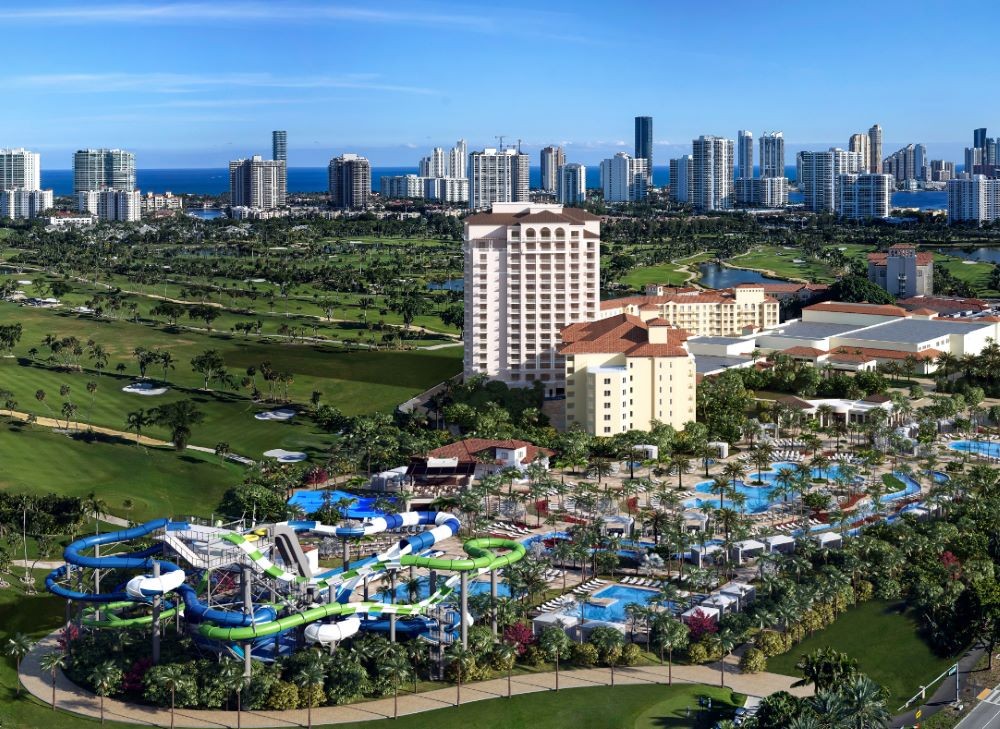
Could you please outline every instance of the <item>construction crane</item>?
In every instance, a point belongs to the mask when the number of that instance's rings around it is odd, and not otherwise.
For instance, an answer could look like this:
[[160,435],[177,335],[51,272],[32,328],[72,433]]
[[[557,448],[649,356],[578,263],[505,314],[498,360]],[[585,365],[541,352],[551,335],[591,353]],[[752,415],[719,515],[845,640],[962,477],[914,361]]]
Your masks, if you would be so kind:
[[503,141],[505,135],[496,135],[495,138],[498,139],[499,143],[499,151],[504,151],[504,145]]

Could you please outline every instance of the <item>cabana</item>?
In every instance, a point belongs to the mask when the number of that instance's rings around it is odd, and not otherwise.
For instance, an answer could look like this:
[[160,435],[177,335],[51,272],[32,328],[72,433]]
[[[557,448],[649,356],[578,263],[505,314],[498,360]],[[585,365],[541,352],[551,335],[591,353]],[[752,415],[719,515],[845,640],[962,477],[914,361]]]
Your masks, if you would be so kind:
[[795,552],[795,539],[789,535],[781,534],[766,537],[764,540],[768,553],[776,553],[789,554]]
[[679,617],[681,621],[687,623],[694,619],[701,617],[709,618],[714,623],[718,623],[720,616],[720,610],[710,606],[699,605],[681,613]]
[[746,539],[734,543],[731,549],[731,557],[737,565],[742,565],[745,560],[753,558],[763,553],[766,549],[766,545],[762,542],[752,539]]
[[559,627],[572,637],[577,637],[577,627],[580,623],[579,617],[560,612],[553,612],[551,613],[543,613],[537,616],[532,619],[532,630],[534,635],[538,637],[547,627]]
[[821,548],[829,549],[840,548],[843,544],[843,537],[838,533],[830,531],[826,531],[814,535],[814,538]]
[[721,544],[713,544],[709,543],[703,547],[693,547],[689,553],[689,559],[694,565],[700,568],[708,564],[714,564],[716,559],[714,555],[722,550]]
[[719,591],[721,594],[736,599],[737,603],[736,609],[742,611],[755,600],[756,591],[754,586],[746,583],[733,581],[722,587]]
[[725,615],[739,610],[738,598],[721,593],[714,593],[700,603],[700,607],[704,608],[709,607],[718,609],[721,615]]

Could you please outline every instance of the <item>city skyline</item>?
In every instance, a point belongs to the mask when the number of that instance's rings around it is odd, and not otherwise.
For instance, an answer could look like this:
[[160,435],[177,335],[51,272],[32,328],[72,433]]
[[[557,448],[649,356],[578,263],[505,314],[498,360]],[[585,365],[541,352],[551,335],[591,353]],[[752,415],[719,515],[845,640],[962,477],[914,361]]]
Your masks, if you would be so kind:
[[[393,4],[378,9],[302,1],[274,6],[224,1],[214,4],[167,2],[113,3],[94,9],[57,2],[38,9],[0,10],[13,60],[7,83],[8,112],[0,122],[0,145],[36,149],[49,169],[69,169],[72,150],[88,147],[119,147],[134,150],[141,167],[224,167],[229,159],[269,154],[266,135],[274,129],[289,130],[289,166],[320,166],[346,150],[367,156],[374,166],[410,165],[413,152],[467,138],[470,150],[494,145],[500,133],[533,155],[547,144],[563,146],[569,160],[594,164],[618,151],[634,151],[634,116],[652,116],[657,165],[680,154],[701,134],[734,138],[738,130],[784,129],[790,157],[798,150],[847,146],[849,137],[878,120],[885,131],[887,149],[923,142],[931,157],[960,161],[974,130],[1000,116],[1000,102],[980,91],[989,84],[989,64],[957,66],[947,55],[912,53],[902,39],[927,27],[928,17],[899,2],[878,8],[898,33],[885,34],[883,22],[866,23],[848,38],[832,31],[801,33],[848,16],[851,7],[778,9],[721,26],[710,50],[699,44],[700,8],[555,2],[542,11],[521,5],[502,17],[485,5]],[[669,39],[672,52],[697,58],[705,75],[620,74],[614,64],[600,63],[623,46],[606,27],[636,25]],[[587,104],[589,114],[569,116],[538,69],[537,48],[593,60],[589,73],[559,78],[562,92]],[[484,62],[491,37],[502,37],[511,50],[509,63],[483,66],[475,84],[461,74],[442,75],[439,54],[413,53],[437,36],[449,39],[448,53]],[[928,88],[948,85],[950,102],[929,112],[921,94],[887,96],[896,66]],[[989,6],[971,1],[932,19],[937,34],[959,38],[963,19]],[[783,42],[757,49],[741,64],[731,62],[742,37],[764,28]],[[495,88],[516,76],[520,103],[505,109],[490,103]],[[115,59],[88,60],[78,52],[82,28],[93,46],[114,45]],[[244,46],[247,33],[269,33],[274,53],[249,56]],[[610,84],[628,104],[600,103]],[[221,58],[240,58],[238,70],[218,64]],[[337,39],[339,54],[327,53],[331,34]],[[738,5],[724,3],[719,12],[737,14]],[[851,91],[847,104],[834,89]],[[402,74],[399,58],[409,59]],[[837,64],[816,61],[825,55]]]

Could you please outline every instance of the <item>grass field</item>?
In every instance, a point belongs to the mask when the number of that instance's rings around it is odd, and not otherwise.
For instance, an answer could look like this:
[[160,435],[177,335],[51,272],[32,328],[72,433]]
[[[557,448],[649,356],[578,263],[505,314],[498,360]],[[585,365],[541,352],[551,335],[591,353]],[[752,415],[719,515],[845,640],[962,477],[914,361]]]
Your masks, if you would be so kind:
[[1000,296],[1000,292],[991,287],[991,276],[995,267],[993,263],[983,262],[968,262],[957,257],[934,253],[934,265],[944,268],[957,278],[975,287],[979,295],[994,297]]
[[620,279],[620,283],[637,288],[641,288],[648,284],[659,284],[675,286],[681,286],[697,277],[697,263],[713,258],[711,253],[700,253],[672,262],[651,266],[639,267],[632,270]]
[[[99,320],[0,303],[0,322],[7,317],[23,324],[24,333],[15,353],[18,359],[0,359],[0,386],[14,393],[18,408],[42,416],[57,417],[64,399],[58,395],[61,385],[70,385],[70,397],[79,407],[77,418],[100,426],[123,429],[127,412],[141,408],[151,408],[172,400],[194,398],[205,415],[205,422],[195,428],[192,443],[211,447],[224,440],[236,452],[256,458],[265,450],[278,447],[310,451],[326,449],[333,437],[317,430],[304,417],[290,423],[254,421],[253,413],[266,407],[252,404],[244,390],[238,393],[200,390],[204,382],[190,369],[190,358],[207,349],[218,349],[234,377],[240,379],[248,368],[269,360],[274,370],[293,373],[294,381],[289,387],[290,400],[307,403],[313,390],[323,393],[322,401],[351,414],[390,410],[413,395],[456,374],[461,368],[461,347],[427,351],[346,351],[337,346],[276,344],[238,338],[223,333],[171,332],[160,328],[122,321]],[[60,336],[74,335],[83,342],[92,339],[105,347],[111,360],[101,376],[94,371],[74,372],[57,371],[31,361],[27,353],[32,346],[45,353],[41,340],[48,334]],[[131,353],[135,346],[170,351],[177,364],[168,374],[171,391],[160,397],[141,397],[120,391],[139,374]],[[85,391],[88,382],[96,382],[99,388],[93,397]],[[166,431],[152,427],[147,434],[166,438]],[[115,375],[115,366],[120,362],[126,365],[125,376]],[[150,377],[162,377],[162,371],[155,367],[146,372]],[[46,392],[45,402],[39,402],[34,395],[40,389]],[[83,357],[81,364],[88,368],[93,364]]]
[[768,671],[793,676],[801,676],[794,666],[801,656],[819,648],[830,646],[858,660],[860,670],[887,688],[890,693],[888,708],[893,711],[907,700],[925,684],[938,675],[954,662],[954,658],[937,656],[918,634],[916,621],[909,615],[900,613],[896,604],[880,601],[872,601],[853,608],[841,616],[834,624],[800,643],[787,653],[768,660]]
[[[38,427],[1,423],[0,428],[0,489],[39,494],[50,493],[83,497],[93,490],[104,500],[113,514],[137,520],[169,516],[209,516],[227,488],[240,480],[245,469],[230,462],[224,463],[213,455],[190,451],[180,454],[171,450],[145,448],[109,440],[88,442]],[[132,499],[134,506],[130,512],[122,504],[126,498]]]
[[[824,283],[834,281],[836,276],[830,266],[824,261],[805,254],[802,250],[790,247],[768,246],[755,246],[749,253],[737,256],[728,261],[731,265],[769,272],[780,278],[805,280]],[[800,259],[805,263],[794,263]]]

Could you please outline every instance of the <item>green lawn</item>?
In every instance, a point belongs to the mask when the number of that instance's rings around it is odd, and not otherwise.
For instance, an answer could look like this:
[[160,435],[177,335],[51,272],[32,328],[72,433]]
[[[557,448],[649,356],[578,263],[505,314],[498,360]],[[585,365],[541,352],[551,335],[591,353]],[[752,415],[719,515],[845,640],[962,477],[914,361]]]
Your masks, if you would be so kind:
[[798,644],[788,653],[769,659],[767,670],[791,676],[801,676],[794,666],[801,656],[819,648],[830,646],[858,660],[860,670],[890,690],[889,709],[893,711],[907,700],[925,684],[938,675],[954,662],[954,658],[937,656],[918,634],[916,621],[909,615],[900,613],[897,604],[881,601],[871,601],[853,608],[841,616],[833,625]]
[[944,268],[955,277],[973,286],[981,296],[1000,296],[1000,292],[991,287],[991,276],[995,267],[993,263],[983,262],[969,262],[957,257],[934,253],[934,265]]
[[697,277],[697,263],[713,258],[711,253],[701,253],[673,262],[650,266],[637,267],[621,278],[620,283],[641,289],[648,284],[659,284],[675,286],[681,286]]
[[[83,497],[93,490],[106,501],[111,513],[136,520],[142,520],[167,516],[209,516],[227,488],[240,480],[245,469],[231,462],[224,463],[213,455],[189,451],[178,453],[171,450],[145,448],[109,440],[87,442],[35,426],[14,425],[0,421],[0,489],[32,493],[55,493]],[[130,513],[123,508],[125,498],[131,498],[135,505]]]
[[[62,384],[71,386],[70,398],[78,407],[77,418],[105,427],[123,429],[127,412],[185,398],[194,398],[205,415],[205,422],[195,428],[191,443],[211,447],[224,440],[236,452],[256,458],[265,450],[279,447],[316,452],[328,447],[333,437],[317,430],[303,417],[289,423],[256,421],[252,413],[268,407],[253,405],[244,389],[238,393],[200,390],[204,382],[190,369],[190,358],[207,349],[218,349],[235,378],[240,379],[249,366],[258,367],[267,360],[276,371],[292,373],[294,379],[288,390],[290,400],[305,404],[314,390],[323,393],[322,401],[351,415],[379,411],[388,412],[417,393],[456,374],[461,369],[461,346],[437,350],[389,351],[346,350],[335,346],[271,343],[234,337],[224,333],[177,332],[123,321],[94,320],[73,315],[0,303],[0,322],[7,317],[22,323],[25,331],[15,353],[18,359],[0,359],[0,386],[13,392],[19,409],[56,418],[65,399],[58,394]],[[41,343],[46,334],[75,336],[82,342],[92,339],[106,348],[111,361],[101,377],[94,371],[72,372],[58,371],[29,360],[30,348],[38,348],[40,358],[48,354]],[[131,352],[137,346],[171,351],[177,365],[167,374],[172,391],[160,397],[141,397],[120,391],[139,373]],[[99,385],[93,397],[85,390],[89,381]],[[118,362],[127,366],[124,377],[114,374]],[[163,438],[167,433],[154,427],[146,434]],[[146,374],[162,378],[162,371],[154,366]],[[34,394],[40,389],[46,393],[45,401],[39,403]],[[88,368],[93,364],[84,357],[80,363]],[[258,376],[258,387],[265,387]]]
[[[728,262],[735,266],[761,270],[772,274],[780,278],[807,280],[815,282],[832,282],[836,277],[832,269],[825,261],[814,258],[798,248],[778,246],[755,246],[750,252],[731,258]],[[800,259],[805,263],[793,263]]]

